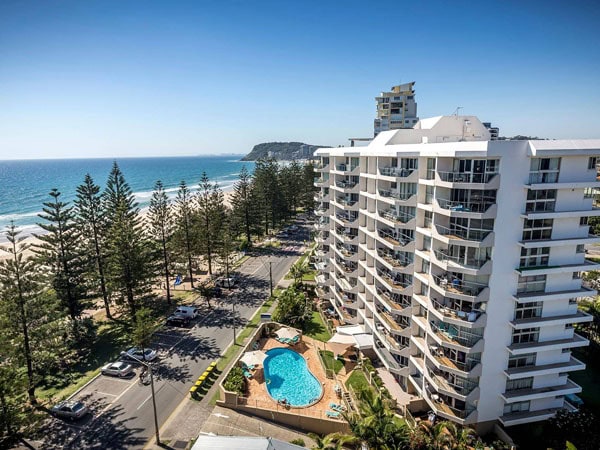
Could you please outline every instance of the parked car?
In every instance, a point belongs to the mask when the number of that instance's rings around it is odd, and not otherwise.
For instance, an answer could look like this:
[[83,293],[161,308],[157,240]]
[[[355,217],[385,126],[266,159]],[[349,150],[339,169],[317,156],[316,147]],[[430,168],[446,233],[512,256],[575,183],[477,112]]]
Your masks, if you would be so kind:
[[229,278],[220,278],[216,280],[215,281],[215,286],[220,287],[224,287],[228,288],[233,287],[235,286],[236,282],[235,278],[231,277]]
[[114,376],[123,377],[127,376],[133,372],[133,369],[132,365],[121,361],[110,363],[106,365],[100,370],[103,375],[109,375]]
[[65,401],[56,405],[51,408],[51,412],[55,417],[67,419],[72,420],[76,420],[81,418],[86,415],[90,412],[88,408],[81,402],[75,401]]
[[143,349],[135,347],[131,347],[133,348],[128,349],[123,356],[135,360],[149,361],[153,361],[157,356],[157,351],[149,348]]
[[190,306],[179,306],[174,312],[175,315],[179,315],[182,316],[190,318],[188,319],[193,319],[197,316],[199,311],[196,307]]
[[175,314],[170,316],[166,319],[166,324],[169,326],[187,327],[190,323],[190,318],[182,315]]

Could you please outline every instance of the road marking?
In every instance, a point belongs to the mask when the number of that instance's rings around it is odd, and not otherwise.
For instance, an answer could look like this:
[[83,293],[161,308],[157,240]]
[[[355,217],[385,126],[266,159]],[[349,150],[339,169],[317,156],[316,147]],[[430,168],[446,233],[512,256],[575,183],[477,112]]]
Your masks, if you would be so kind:
[[132,380],[136,377],[132,377],[129,379],[124,379],[120,377],[114,377],[109,380],[111,381],[117,381],[119,382],[128,384],[132,382]]
[[130,386],[129,386],[110,403],[101,411],[98,417],[103,414],[127,392],[132,388],[136,386],[138,384],[136,383],[131,383]]
[[117,397],[118,395],[119,394],[115,394],[107,393],[96,390],[95,392],[101,395],[108,396],[112,396]]
[[[146,402],[152,398],[152,394],[150,394],[137,408],[137,410],[140,410]],[[159,389],[155,391],[155,397],[165,385],[166,384],[164,384],[158,388]]]

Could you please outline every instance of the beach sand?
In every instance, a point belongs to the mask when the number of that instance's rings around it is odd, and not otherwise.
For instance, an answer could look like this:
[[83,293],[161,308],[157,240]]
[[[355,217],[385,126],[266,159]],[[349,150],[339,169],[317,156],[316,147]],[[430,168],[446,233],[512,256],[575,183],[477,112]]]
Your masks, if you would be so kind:
[[[7,247],[9,244],[5,237],[4,230],[2,230],[0,238],[0,260],[8,259],[11,255],[3,250],[2,247]],[[22,242],[31,246],[34,246],[41,243],[40,239],[32,235],[30,235],[24,238]],[[230,204],[231,198],[233,194],[233,190],[227,190],[229,191],[223,192],[224,196],[224,201],[229,208]],[[140,215],[144,221],[148,212],[148,208],[144,208],[144,209],[140,211]],[[26,250],[24,254],[26,257],[34,255],[33,250],[30,248]],[[24,234],[20,235],[24,237]]]

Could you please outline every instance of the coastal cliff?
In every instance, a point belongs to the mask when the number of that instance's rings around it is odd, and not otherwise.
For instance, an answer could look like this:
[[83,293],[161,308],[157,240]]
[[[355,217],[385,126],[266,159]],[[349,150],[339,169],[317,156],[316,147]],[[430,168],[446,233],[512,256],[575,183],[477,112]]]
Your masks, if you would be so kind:
[[254,161],[261,158],[268,157],[273,157],[278,160],[306,159],[312,157],[316,149],[329,146],[312,145],[299,142],[271,142],[269,143],[263,143],[255,145],[250,153],[243,157],[241,161]]

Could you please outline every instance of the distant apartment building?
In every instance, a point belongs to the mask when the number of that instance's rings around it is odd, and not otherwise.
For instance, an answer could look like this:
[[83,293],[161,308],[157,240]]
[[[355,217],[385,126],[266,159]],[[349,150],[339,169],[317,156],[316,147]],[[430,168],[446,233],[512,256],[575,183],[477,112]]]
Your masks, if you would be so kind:
[[497,127],[492,127],[491,122],[482,122],[483,126],[489,131],[490,135],[490,140],[497,140],[499,136],[499,128]]
[[392,87],[390,92],[381,92],[379,97],[375,97],[377,110],[377,115],[374,121],[374,136],[377,136],[380,132],[385,131],[406,128],[411,128],[418,122],[417,111],[417,104],[415,100],[414,82],[410,82]]
[[509,426],[548,419],[561,409],[574,410],[567,397],[582,390],[568,375],[586,366],[570,354],[573,348],[587,346],[590,342],[575,332],[574,325],[593,320],[589,314],[578,310],[578,298],[597,295],[582,285],[582,273],[599,267],[585,258],[584,245],[600,241],[587,227],[588,216],[600,216],[600,210],[592,207],[592,191],[600,186],[596,176],[596,162],[600,155],[600,140],[492,141],[489,130],[475,116],[444,116],[421,120],[413,128],[382,132],[366,147],[319,149],[317,211],[318,293],[331,305],[342,324],[353,324],[374,337],[371,352],[405,390],[419,397],[439,417],[485,430],[497,422]]

